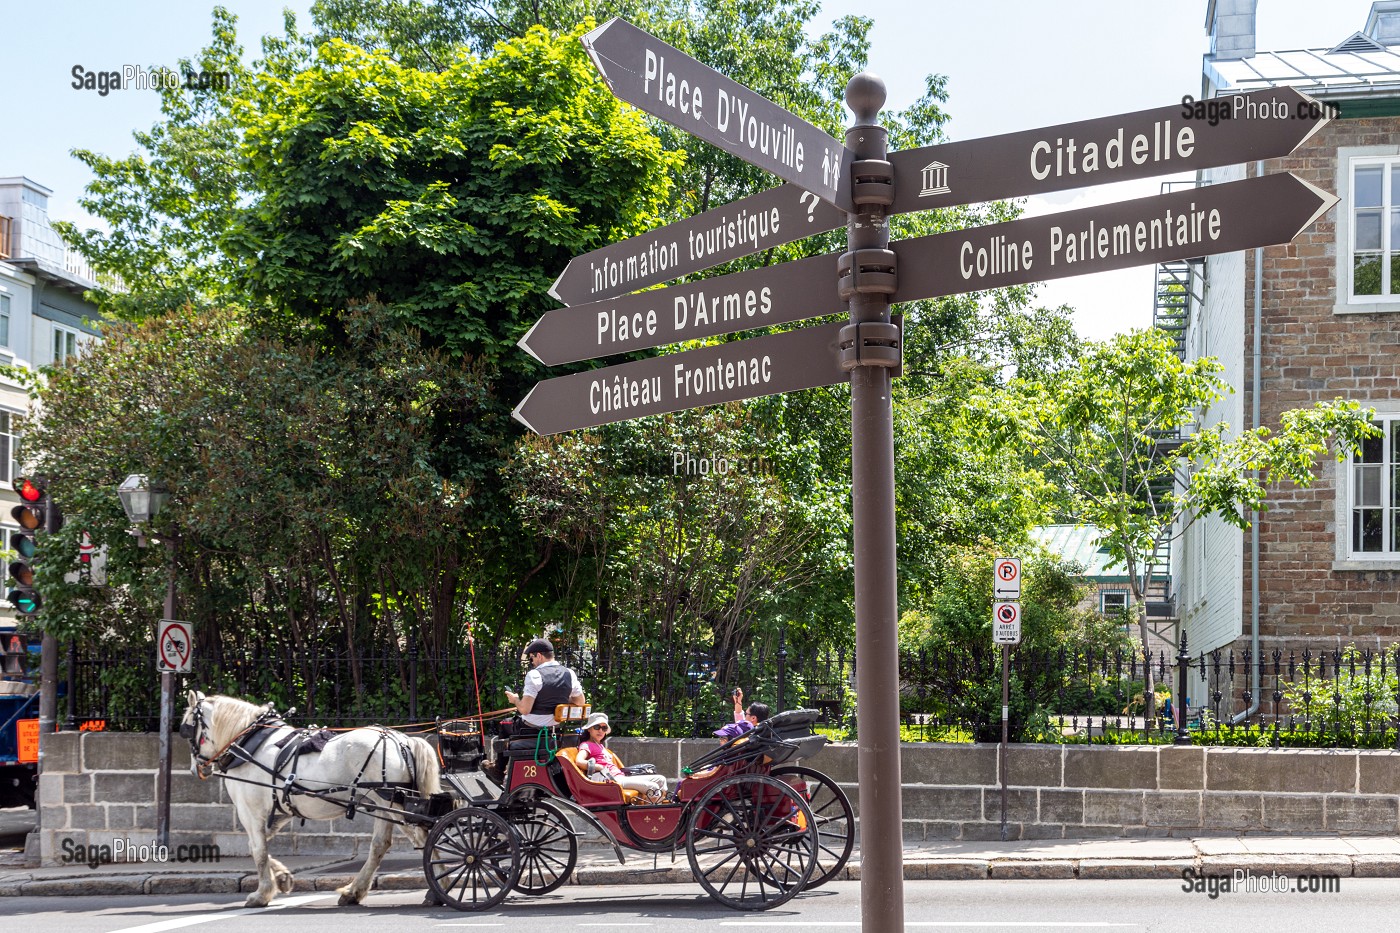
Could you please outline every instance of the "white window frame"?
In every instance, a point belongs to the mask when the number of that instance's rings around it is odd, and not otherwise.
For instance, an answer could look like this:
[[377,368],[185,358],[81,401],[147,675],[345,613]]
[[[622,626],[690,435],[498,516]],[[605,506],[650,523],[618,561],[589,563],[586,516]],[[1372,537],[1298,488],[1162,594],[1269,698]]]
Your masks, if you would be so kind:
[[[1353,295],[1355,226],[1355,190],[1354,179],[1357,168],[1378,165],[1400,166],[1400,146],[1339,147],[1337,164],[1337,192],[1340,199],[1335,227],[1337,242],[1334,279],[1336,286],[1334,314],[1400,312],[1400,282],[1392,281],[1390,295]],[[1390,237],[1390,226],[1385,212],[1387,199],[1390,209],[1400,209],[1400,191],[1391,191],[1391,172],[1382,170],[1383,189],[1382,256]],[[1400,243],[1389,243],[1392,256],[1400,255]]]
[[[7,488],[15,476],[19,475],[20,469],[16,456],[21,436],[14,428],[14,419],[21,417],[23,413],[7,408],[0,408],[0,415],[7,424],[0,424],[0,436],[9,438],[9,457],[0,457],[0,483]],[[3,430],[7,426],[9,430]]]
[[[52,364],[57,365],[62,363],[70,356],[76,356],[80,350],[79,333],[76,329],[55,323],[51,327],[53,327]],[[71,345],[71,351],[65,346],[63,355],[59,355],[60,341],[62,337],[69,338],[63,342]]]
[[6,349],[10,347],[12,320],[12,305],[11,296],[7,294],[0,294],[0,319],[3,319],[3,334],[0,334],[0,348]]
[[1375,408],[1374,420],[1382,424],[1387,434],[1382,439],[1383,458],[1380,468],[1380,506],[1383,510],[1383,544],[1388,530],[1391,537],[1391,550],[1375,551],[1357,551],[1353,549],[1353,514],[1356,497],[1357,471],[1354,454],[1340,465],[1329,458],[1329,468],[1336,492],[1334,517],[1335,547],[1334,570],[1400,570],[1400,533],[1394,527],[1395,515],[1400,513],[1400,501],[1393,490],[1400,482],[1400,445],[1395,444],[1395,425],[1400,425],[1400,402],[1390,399],[1376,402],[1360,401],[1363,408]]
[[[1131,596],[1129,592],[1125,590],[1105,590],[1099,592],[1099,610],[1101,614],[1107,616],[1112,612],[1127,611],[1131,604]],[[1108,608],[1108,596],[1118,597],[1122,597],[1123,603],[1121,607]]]

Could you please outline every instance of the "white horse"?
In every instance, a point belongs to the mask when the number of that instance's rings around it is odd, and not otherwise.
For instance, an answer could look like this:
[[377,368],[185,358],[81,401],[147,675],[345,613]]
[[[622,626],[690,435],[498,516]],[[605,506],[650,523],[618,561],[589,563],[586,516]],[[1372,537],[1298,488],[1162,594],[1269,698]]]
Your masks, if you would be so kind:
[[[216,769],[227,773],[226,788],[248,837],[260,884],[246,900],[246,907],[266,906],[278,893],[290,893],[294,879],[283,863],[267,854],[267,841],[294,818],[329,819],[345,815],[354,795],[355,806],[365,802],[387,808],[390,802],[363,785],[378,783],[397,784],[427,796],[441,791],[439,757],[426,740],[374,726],[340,733],[319,752],[308,751],[276,768],[283,751],[276,745],[299,731],[279,720],[270,705],[260,706],[232,697],[188,692],[189,707],[183,717],[180,731],[192,744],[192,771],[203,776]],[[338,889],[340,905],[357,904],[364,897],[391,842],[394,823],[373,818],[373,833],[366,863],[349,884]],[[416,848],[425,844],[427,829],[407,822],[401,826]],[[294,771],[296,788],[325,793],[324,797],[285,792],[286,783]],[[255,747],[248,755],[239,750]]]

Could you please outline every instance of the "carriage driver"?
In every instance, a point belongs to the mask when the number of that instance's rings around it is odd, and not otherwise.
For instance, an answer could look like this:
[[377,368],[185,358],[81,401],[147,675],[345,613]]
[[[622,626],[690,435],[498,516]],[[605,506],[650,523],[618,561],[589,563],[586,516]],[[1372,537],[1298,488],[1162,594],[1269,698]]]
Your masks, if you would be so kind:
[[506,696],[526,724],[538,728],[547,728],[555,725],[554,712],[556,706],[565,704],[583,706],[586,702],[582,687],[575,673],[555,660],[552,643],[544,638],[537,638],[526,647],[525,654],[532,667],[525,677],[522,693],[518,694],[506,689]]

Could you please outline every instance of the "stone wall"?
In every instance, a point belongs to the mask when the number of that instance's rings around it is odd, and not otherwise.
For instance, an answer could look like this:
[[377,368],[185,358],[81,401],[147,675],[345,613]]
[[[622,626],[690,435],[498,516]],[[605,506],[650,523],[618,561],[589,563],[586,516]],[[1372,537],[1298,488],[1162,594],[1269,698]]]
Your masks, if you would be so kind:
[[[1008,757],[1008,829],[1012,839],[1211,835],[1226,833],[1299,833],[1400,834],[1400,751],[1012,745]],[[74,845],[109,844],[118,837],[149,844],[155,832],[155,735],[59,733],[46,748],[48,770],[41,778],[40,850],[44,865],[58,864],[66,838]],[[909,744],[903,747],[905,841],[990,840],[1001,837],[997,745]],[[176,742],[172,783],[172,845],[214,843],[225,856],[247,855],[247,845],[219,779],[201,782],[188,772],[188,747]],[[272,853],[364,855],[370,818],[295,823],[272,842]],[[627,763],[649,762],[673,780],[683,765],[718,744],[715,740],[614,739],[611,745]],[[855,745],[831,745],[801,764],[827,773],[844,788],[859,811]]]
[[[46,770],[39,778],[39,848],[43,866],[61,864],[65,840],[71,840],[70,846],[109,845],[118,837],[140,846],[154,841],[156,824],[155,792],[158,751],[157,735],[92,732],[63,732],[47,737],[45,747]],[[238,825],[222,779],[200,780],[190,772],[189,744],[172,736],[171,846],[216,844],[222,856],[248,856],[247,836]],[[365,854],[371,828],[368,817],[360,815],[353,820],[309,821],[303,827],[296,824],[274,838],[269,847],[273,855],[345,854],[346,858]]]

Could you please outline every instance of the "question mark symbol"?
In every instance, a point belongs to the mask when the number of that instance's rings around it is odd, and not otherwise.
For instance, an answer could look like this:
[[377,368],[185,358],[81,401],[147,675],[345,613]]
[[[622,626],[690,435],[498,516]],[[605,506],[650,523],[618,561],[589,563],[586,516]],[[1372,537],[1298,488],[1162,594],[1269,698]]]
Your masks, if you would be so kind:
[[809,223],[813,222],[813,214],[818,204],[819,198],[814,193],[803,191],[799,199],[799,204],[806,203],[807,199],[811,197],[811,203],[807,206],[808,215],[807,220]]

